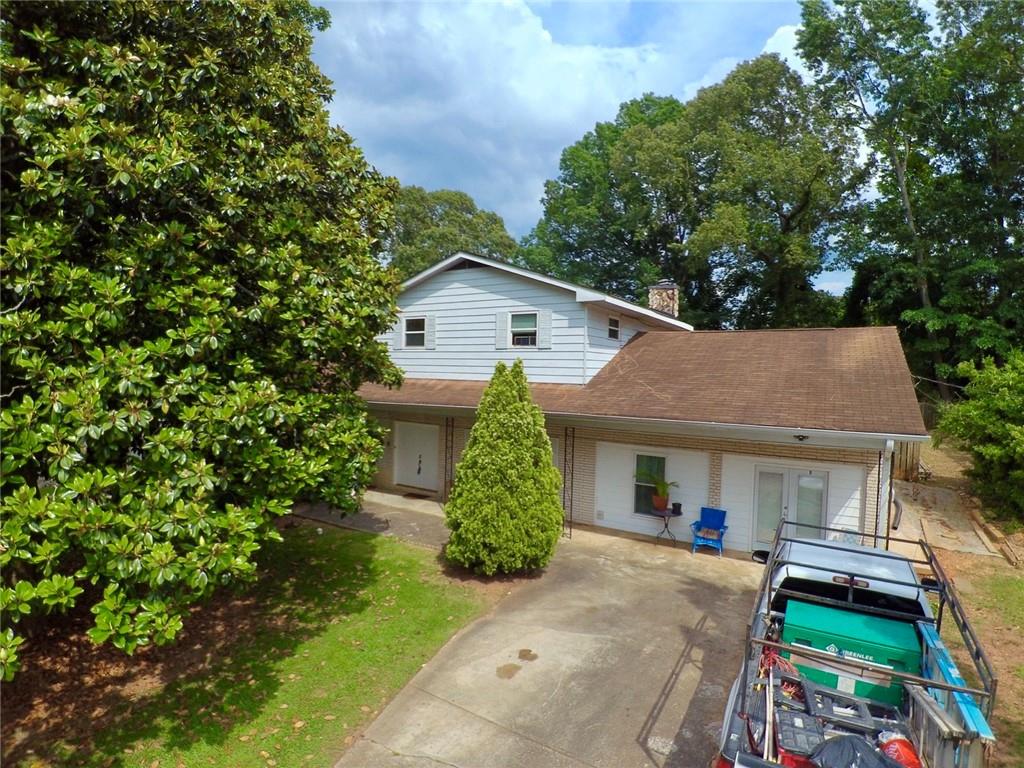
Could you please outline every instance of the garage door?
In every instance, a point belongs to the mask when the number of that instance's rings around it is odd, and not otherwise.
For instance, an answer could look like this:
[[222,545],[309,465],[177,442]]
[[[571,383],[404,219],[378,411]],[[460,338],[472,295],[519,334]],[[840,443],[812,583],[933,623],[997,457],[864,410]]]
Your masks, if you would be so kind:
[[438,455],[439,429],[437,425],[403,422],[396,422],[394,437],[395,467],[395,484],[435,491],[439,489]]

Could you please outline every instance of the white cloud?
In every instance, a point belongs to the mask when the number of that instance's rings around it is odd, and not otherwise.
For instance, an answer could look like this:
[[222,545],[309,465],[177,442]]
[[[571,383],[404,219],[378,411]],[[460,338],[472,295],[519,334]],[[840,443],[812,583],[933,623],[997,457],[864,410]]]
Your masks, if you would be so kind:
[[[559,153],[600,121],[613,119],[620,103],[649,91],[689,98],[697,88],[720,80],[738,61],[758,54],[767,34],[781,26],[765,20],[745,38],[727,23],[739,6],[702,5],[581,6],[562,8],[556,36],[546,28],[540,11],[519,0],[500,3],[331,4],[333,26],[318,37],[313,56],[336,85],[331,118],[351,133],[375,166],[408,184],[463,189],[482,206],[500,213],[513,234],[523,235],[540,217],[544,180],[557,175]],[[631,44],[608,44],[618,29]]]
[[826,271],[819,274],[814,280],[814,288],[824,291],[833,295],[842,296],[851,285],[853,277],[853,272],[849,270],[840,270],[836,271]]
[[797,34],[799,29],[799,25],[784,25],[779,27],[764,45],[762,53],[777,53],[788,65],[799,73],[806,82],[811,82],[813,77],[797,51]]

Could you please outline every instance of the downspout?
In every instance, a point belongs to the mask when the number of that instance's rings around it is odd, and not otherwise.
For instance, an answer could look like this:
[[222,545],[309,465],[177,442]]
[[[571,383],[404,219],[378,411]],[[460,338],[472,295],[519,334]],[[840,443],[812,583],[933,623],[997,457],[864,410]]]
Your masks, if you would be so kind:
[[[885,449],[878,452],[878,475],[876,493],[876,524],[874,545],[877,546],[879,538],[885,539],[885,548],[888,549],[890,532],[889,527],[891,520],[891,507],[884,518],[881,514],[881,491],[883,483],[884,457],[892,455],[894,447],[894,440],[888,439],[885,444]],[[883,522],[885,526],[884,532],[882,530]],[[891,479],[889,483],[891,487]]]
[[894,498],[894,485],[893,481],[895,465],[895,454],[893,451],[890,456],[888,479],[887,510],[887,523],[886,548],[888,551],[890,542],[892,526],[892,518]]

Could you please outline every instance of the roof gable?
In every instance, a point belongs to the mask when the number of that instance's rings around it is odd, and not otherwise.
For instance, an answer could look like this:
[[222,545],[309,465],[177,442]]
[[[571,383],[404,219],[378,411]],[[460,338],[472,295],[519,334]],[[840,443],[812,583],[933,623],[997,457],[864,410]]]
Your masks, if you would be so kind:
[[401,284],[400,289],[404,292],[429,280],[437,274],[456,267],[465,262],[471,262],[521,277],[545,285],[569,292],[580,303],[601,305],[607,309],[637,317],[654,326],[670,330],[692,331],[694,326],[645,307],[640,306],[595,290],[547,276],[496,260],[464,252],[458,252],[410,278]]

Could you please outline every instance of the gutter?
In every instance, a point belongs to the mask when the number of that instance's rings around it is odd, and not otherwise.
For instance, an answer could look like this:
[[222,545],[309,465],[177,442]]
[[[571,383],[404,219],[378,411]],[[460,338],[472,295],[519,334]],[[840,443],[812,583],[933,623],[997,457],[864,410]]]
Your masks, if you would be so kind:
[[[930,435],[835,430],[789,426],[774,426],[720,422],[715,422],[606,415],[595,415],[549,410],[541,408],[545,415],[581,421],[636,424],[640,425],[647,424],[659,426],[691,426],[730,430],[747,430],[763,432],[770,434],[797,434],[825,438],[857,438],[877,440],[916,442],[924,442],[930,439]],[[478,406],[458,405],[443,405],[370,400],[363,398],[367,403],[383,407],[402,407],[438,411],[450,410],[465,411],[475,411]]]

